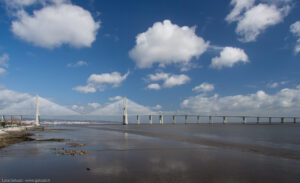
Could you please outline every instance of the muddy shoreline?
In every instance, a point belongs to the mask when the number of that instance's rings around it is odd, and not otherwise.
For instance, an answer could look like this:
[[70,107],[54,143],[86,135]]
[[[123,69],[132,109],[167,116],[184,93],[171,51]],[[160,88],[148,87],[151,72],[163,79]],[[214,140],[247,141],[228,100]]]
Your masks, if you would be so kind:
[[31,138],[33,135],[34,134],[27,132],[10,132],[4,135],[0,136],[0,149],[4,148],[11,145],[19,143],[26,141],[32,141],[35,139]]
[[43,139],[33,138],[35,134],[31,132],[36,131],[44,131],[46,130],[42,127],[34,127],[36,128],[31,128],[23,130],[16,129],[10,129],[4,132],[3,130],[2,133],[0,136],[0,150],[11,145],[23,142],[33,141],[38,142],[65,142],[69,140],[67,139],[54,138],[48,139]]
[[79,156],[88,154],[88,150],[75,150],[78,148],[85,146],[85,144],[82,144],[77,142],[69,142],[70,141],[69,139],[59,138],[48,138],[44,139],[44,138],[41,139],[37,137],[33,137],[35,136],[35,134],[30,132],[35,130],[39,130],[47,132],[48,131],[67,131],[67,129],[50,129],[52,130],[42,128],[39,128],[35,129],[31,129],[31,131],[19,131],[7,132],[3,133],[0,137],[0,150],[11,145],[20,143],[25,142],[35,142],[39,143],[48,142],[56,142],[61,143],[68,142],[65,146],[64,148],[51,148],[54,154],[72,156],[81,155]]

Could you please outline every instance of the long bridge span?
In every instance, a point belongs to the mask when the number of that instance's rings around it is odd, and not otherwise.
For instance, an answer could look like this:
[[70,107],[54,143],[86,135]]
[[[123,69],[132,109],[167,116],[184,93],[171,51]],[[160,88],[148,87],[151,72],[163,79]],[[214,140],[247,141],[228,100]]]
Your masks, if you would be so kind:
[[166,114],[162,113],[140,114],[128,114],[127,109],[127,100],[125,97],[123,100],[123,114],[115,114],[93,115],[88,114],[68,115],[39,115],[39,108],[38,95],[36,98],[36,113],[31,115],[21,114],[0,114],[2,123],[20,124],[26,120],[31,119],[36,126],[40,125],[40,121],[41,117],[44,119],[56,119],[77,121],[81,119],[82,121],[93,118],[96,122],[100,118],[107,120],[100,120],[100,122],[107,121],[108,118],[111,118],[113,122],[118,122],[123,125],[134,124],[161,124],[159,125],[168,124],[226,124],[230,123],[235,124],[295,124],[300,122],[300,117],[294,116],[266,116],[244,115],[210,115],[188,114]]

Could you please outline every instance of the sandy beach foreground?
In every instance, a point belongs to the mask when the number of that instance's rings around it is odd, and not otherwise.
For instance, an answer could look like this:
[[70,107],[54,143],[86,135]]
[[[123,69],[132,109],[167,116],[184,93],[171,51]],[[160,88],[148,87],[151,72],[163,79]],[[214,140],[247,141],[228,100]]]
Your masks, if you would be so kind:
[[281,182],[299,182],[300,178],[300,125],[163,125],[131,125],[127,126],[117,125],[47,125],[44,130],[29,131],[18,137],[19,141],[0,148],[0,182],[25,182],[29,180],[37,182],[173,182],[255,182],[270,182],[274,183]]

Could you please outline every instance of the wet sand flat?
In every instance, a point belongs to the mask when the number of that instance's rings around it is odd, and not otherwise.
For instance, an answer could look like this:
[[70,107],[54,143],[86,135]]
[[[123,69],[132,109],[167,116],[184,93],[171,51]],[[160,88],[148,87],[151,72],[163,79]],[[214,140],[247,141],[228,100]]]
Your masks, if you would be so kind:
[[4,148],[13,144],[15,144],[26,141],[30,141],[33,140],[30,136],[34,135],[33,134],[24,132],[13,132],[11,133],[7,133],[3,135],[0,136],[0,149],[3,148]]
[[[118,125],[67,125],[65,126],[47,126],[45,131],[32,131],[34,141],[28,141],[16,144],[0,149],[0,179],[41,179],[53,182],[185,182],[270,182],[300,182],[300,163],[299,159],[300,149],[300,125],[271,125],[267,126],[259,125],[165,125],[130,125],[126,126]],[[59,141],[49,141],[45,139],[66,139]]]

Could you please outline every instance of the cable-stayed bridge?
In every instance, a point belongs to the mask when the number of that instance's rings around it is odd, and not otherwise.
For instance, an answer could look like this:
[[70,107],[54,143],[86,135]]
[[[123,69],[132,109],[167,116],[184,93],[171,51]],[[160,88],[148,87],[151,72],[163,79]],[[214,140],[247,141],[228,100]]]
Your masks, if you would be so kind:
[[294,116],[266,116],[244,115],[209,115],[187,114],[156,113],[144,114],[128,114],[127,105],[127,100],[125,97],[123,100],[123,111],[119,114],[109,114],[107,110],[107,114],[94,114],[96,113],[88,114],[61,114],[57,115],[53,114],[49,115],[44,114],[42,115],[39,114],[39,97],[37,94],[35,102],[35,114],[1,114],[1,122],[9,124],[22,124],[28,122],[34,123],[37,127],[41,123],[48,124],[52,122],[61,122],[59,124],[69,123],[80,124],[94,123],[95,124],[99,123],[100,124],[121,124],[125,125],[132,124],[161,124],[159,125],[168,124],[294,124],[300,122],[300,117]]

